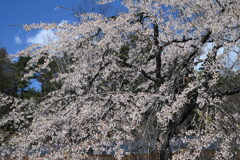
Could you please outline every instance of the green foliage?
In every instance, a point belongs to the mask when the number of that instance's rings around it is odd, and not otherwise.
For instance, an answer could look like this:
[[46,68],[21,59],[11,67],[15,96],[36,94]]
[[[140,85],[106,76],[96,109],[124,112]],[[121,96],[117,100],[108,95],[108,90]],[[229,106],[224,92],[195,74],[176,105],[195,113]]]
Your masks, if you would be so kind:
[[15,77],[14,82],[13,82],[17,89],[18,89],[17,94],[20,98],[24,98],[24,96],[23,96],[27,91],[27,89],[30,84],[29,80],[24,80],[22,79],[23,75],[23,74],[27,72],[25,69],[25,68],[27,64],[27,62],[31,59],[28,57],[20,57],[18,61],[13,64],[14,66],[14,71]]
[[[55,75],[61,72],[65,72],[64,69],[67,57],[65,56],[61,58],[56,58],[56,60],[51,62],[49,65],[50,70],[44,70],[27,79],[23,79],[24,74],[31,72],[29,71],[35,68],[31,68],[27,70],[26,69],[26,68],[28,61],[32,58],[28,57],[18,57],[20,58],[16,61],[12,62],[11,61],[8,56],[8,54],[5,48],[0,48],[0,92],[9,95],[23,99],[28,98],[34,98],[44,96],[48,94],[48,93],[60,88],[62,84],[55,82],[51,82],[50,79],[54,78]],[[31,80],[34,79],[40,82],[41,84],[41,91],[38,91],[33,88],[30,87],[31,83],[30,80]],[[44,53],[44,55],[39,61],[36,67],[39,65],[43,64],[48,54]]]
[[10,95],[10,94],[14,94],[14,90],[15,90],[13,86],[13,76],[12,71],[13,71],[11,62],[10,61],[8,58],[6,49],[4,48],[0,48],[0,92]]
[[24,80],[23,79],[23,75],[29,71],[25,69],[27,63],[30,59],[30,57],[19,57],[18,61],[12,62],[9,58],[7,52],[5,48],[0,48],[0,92],[9,95],[16,97],[22,98],[39,97],[41,93],[37,91],[32,88],[29,88],[30,83],[30,79]]

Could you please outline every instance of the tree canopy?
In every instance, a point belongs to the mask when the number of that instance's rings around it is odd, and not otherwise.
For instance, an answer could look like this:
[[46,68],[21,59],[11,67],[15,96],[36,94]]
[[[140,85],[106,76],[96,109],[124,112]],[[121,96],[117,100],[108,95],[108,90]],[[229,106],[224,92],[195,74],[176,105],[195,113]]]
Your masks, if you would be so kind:
[[[54,30],[57,38],[50,43],[42,45],[35,44],[18,53],[18,56],[30,57],[25,69],[30,72],[24,74],[26,78],[42,73],[50,73],[53,64],[59,69],[49,76],[49,82],[60,85],[39,100],[29,99],[22,100],[1,94],[1,107],[8,105],[13,109],[0,119],[0,150],[3,156],[10,156],[20,158],[26,155],[36,160],[45,150],[52,159],[64,158],[75,159],[85,157],[90,149],[96,155],[104,154],[112,154],[120,160],[125,154],[145,152],[149,150],[157,152],[159,160],[178,159],[198,159],[202,157],[203,151],[213,145],[217,149],[214,155],[214,159],[236,159],[240,143],[239,112],[231,112],[222,105],[228,96],[235,95],[240,92],[240,86],[226,86],[220,85],[224,79],[224,72],[228,67],[227,58],[234,55],[234,67],[230,67],[231,72],[239,78],[239,35],[240,31],[239,22],[240,5],[238,0],[201,0],[197,1],[189,0],[165,0],[161,1],[151,0],[122,0],[123,5],[129,10],[114,17],[108,17],[95,13],[78,13],[82,21],[70,24],[66,22],[60,24],[52,23],[46,23],[23,25],[27,31],[41,28]],[[4,138],[3,131],[7,129],[7,125],[15,129],[10,138]],[[100,4],[109,3],[113,0],[100,0]],[[238,107],[233,108],[239,111]],[[186,150],[181,150],[185,146]]]

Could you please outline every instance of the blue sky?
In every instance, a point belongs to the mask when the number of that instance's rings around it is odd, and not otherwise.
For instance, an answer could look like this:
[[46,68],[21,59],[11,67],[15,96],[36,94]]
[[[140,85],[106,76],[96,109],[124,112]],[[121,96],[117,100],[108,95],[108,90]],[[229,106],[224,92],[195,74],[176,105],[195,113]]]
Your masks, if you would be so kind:
[[[1,8],[0,11],[0,43],[1,41],[0,47],[4,47],[7,49],[8,53],[13,54],[20,50],[24,49],[27,46],[39,40],[42,41],[38,38],[41,38],[41,34],[53,34],[50,32],[42,31],[35,31],[27,32],[21,28],[21,25],[34,23],[45,22],[57,22],[59,23],[64,20],[67,20],[68,22],[77,21],[72,12],[63,9],[57,10],[56,9],[57,6],[61,6],[72,9],[78,9],[80,5],[80,7],[83,12],[100,12],[101,8],[93,4],[95,0],[1,0],[0,3]],[[108,15],[112,15],[116,14],[116,10],[119,10],[119,6],[120,4],[118,0],[117,2],[108,9]]]
[[[26,40],[30,37],[34,38],[37,32],[27,32],[20,27],[21,25],[34,23],[45,22],[59,22],[63,20],[74,21],[75,19],[72,13],[68,11],[64,10],[55,10],[55,6],[62,6],[70,8],[74,8],[78,6],[80,0],[1,0],[0,3],[1,8],[0,11],[0,37],[1,47],[5,47],[10,54],[16,53],[18,51],[25,48],[29,44]],[[10,26],[12,25],[20,25],[18,26]]]

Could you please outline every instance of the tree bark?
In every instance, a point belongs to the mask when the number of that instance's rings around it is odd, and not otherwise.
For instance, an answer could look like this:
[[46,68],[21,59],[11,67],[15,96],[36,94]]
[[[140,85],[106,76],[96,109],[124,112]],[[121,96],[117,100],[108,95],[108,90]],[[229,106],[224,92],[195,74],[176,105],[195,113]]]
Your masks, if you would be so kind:
[[155,23],[153,24],[154,30],[154,49],[156,61],[156,81],[157,79],[156,84],[156,88],[159,88],[161,84],[161,54],[162,50],[161,52],[162,48],[160,47],[159,46],[159,39],[158,41],[159,33],[159,28],[157,24]]
[[172,159],[172,157],[170,147],[171,132],[170,132],[166,131],[168,132],[163,132],[161,135],[161,132],[157,139],[158,143],[157,146],[159,149],[159,155],[158,159],[161,160],[167,160]]
[[173,116],[175,118],[168,122],[167,126],[166,124],[166,128],[161,134],[161,131],[159,131],[159,135],[157,139],[157,150],[159,154],[158,160],[170,160],[172,159],[172,155],[170,147],[170,141],[173,136],[173,134],[179,126],[183,124],[184,121],[188,119],[188,117],[192,114],[190,114],[194,109],[197,105],[196,101],[197,101],[198,94],[196,90],[193,90],[193,91],[189,93],[188,98],[189,98],[189,102],[185,104],[185,106],[181,109]]

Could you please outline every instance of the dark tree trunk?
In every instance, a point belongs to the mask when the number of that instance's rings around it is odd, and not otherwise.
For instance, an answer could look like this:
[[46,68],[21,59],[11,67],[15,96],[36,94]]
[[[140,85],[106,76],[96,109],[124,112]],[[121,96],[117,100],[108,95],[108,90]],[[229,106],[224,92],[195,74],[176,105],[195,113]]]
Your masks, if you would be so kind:
[[187,120],[191,114],[191,113],[197,105],[196,102],[198,95],[197,91],[196,90],[192,90],[188,95],[189,101],[189,103],[186,103],[184,107],[177,112],[174,116],[174,118],[170,121],[168,123],[166,127],[162,132],[160,130],[159,132],[157,140],[157,150],[159,154],[159,156],[158,160],[171,160],[172,158],[172,153],[170,147],[170,141],[174,134],[178,128],[180,126],[184,123],[183,122]]
[[157,148],[158,146],[159,158],[157,159],[162,160],[168,160],[172,158],[170,147],[170,142],[171,136],[170,132],[166,133],[163,133],[158,136],[157,141],[158,144],[156,145],[158,145]]
[[161,84],[161,55],[162,49],[163,48],[159,47],[159,39],[158,41],[159,33],[159,28],[157,24],[153,24],[154,30],[154,43],[155,47],[154,45],[155,48],[154,49],[156,61],[156,87],[159,88]]

